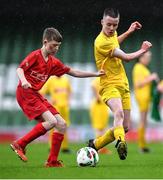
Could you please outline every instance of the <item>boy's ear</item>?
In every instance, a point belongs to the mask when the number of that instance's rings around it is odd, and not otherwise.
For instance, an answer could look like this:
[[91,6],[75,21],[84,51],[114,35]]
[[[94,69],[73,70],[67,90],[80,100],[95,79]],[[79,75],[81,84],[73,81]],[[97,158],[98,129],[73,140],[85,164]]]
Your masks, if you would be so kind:
[[45,39],[44,41],[43,39],[43,44],[47,44],[48,41]]
[[103,19],[101,19],[101,25],[103,25]]

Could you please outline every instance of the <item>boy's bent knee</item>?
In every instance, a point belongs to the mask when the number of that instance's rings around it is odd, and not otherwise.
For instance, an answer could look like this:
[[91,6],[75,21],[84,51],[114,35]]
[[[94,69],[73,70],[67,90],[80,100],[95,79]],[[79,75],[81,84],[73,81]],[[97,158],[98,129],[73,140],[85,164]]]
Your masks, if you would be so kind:
[[57,123],[55,122],[57,121],[50,120],[52,121],[48,121],[49,125],[49,127],[50,129],[55,127]]
[[55,116],[57,120],[57,125],[56,126],[57,130],[61,133],[65,133],[66,129],[67,129],[67,125],[65,120],[59,115],[59,114]]
[[64,133],[66,131],[67,127],[67,125],[65,121],[61,126],[61,129]]
[[56,126],[56,124],[57,122],[52,120],[51,121],[47,121],[43,122],[43,125],[46,130],[49,130]]
[[64,122],[57,124],[56,129],[57,127],[58,132],[65,134],[63,133],[65,133],[67,129],[67,125],[65,121]]

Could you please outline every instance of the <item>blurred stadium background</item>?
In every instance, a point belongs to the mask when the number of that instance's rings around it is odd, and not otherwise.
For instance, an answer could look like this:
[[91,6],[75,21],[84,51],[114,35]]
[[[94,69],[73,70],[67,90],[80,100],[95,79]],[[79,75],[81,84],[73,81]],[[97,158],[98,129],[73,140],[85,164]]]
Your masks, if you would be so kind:
[[[85,0],[80,1],[74,0],[38,0],[34,1],[28,0],[0,0],[1,7],[0,16],[0,25],[1,23],[0,36],[1,41],[0,44],[0,142],[9,141],[19,137],[31,128],[35,122],[29,122],[24,116],[16,102],[15,95],[15,91],[18,80],[16,76],[16,69],[18,65],[28,53],[41,47],[41,41],[43,29],[49,26],[55,26],[63,35],[64,39],[57,57],[61,59],[64,63],[79,69],[96,71],[93,53],[93,43],[96,36],[101,29],[100,22],[104,8],[112,6],[117,7],[120,11],[121,15],[121,19],[118,32],[119,34],[125,31],[133,21],[137,20],[143,25],[143,29],[130,37],[122,45],[122,49],[130,52],[139,48],[142,41],[147,39],[152,42],[153,46],[152,51],[153,55],[150,67],[152,72],[157,72],[162,80],[163,78],[163,26],[162,22],[163,14],[163,1],[159,0],[146,0],[142,1],[138,0],[107,0],[109,1]],[[88,109],[92,96],[90,85],[91,79],[82,79],[70,78],[73,91],[71,102],[71,125],[68,132],[70,140],[74,142],[80,140],[84,141],[90,137],[93,137],[93,131],[90,126],[90,121]],[[158,141],[163,140],[163,123],[154,122],[149,116],[149,126],[147,135],[148,141]],[[128,137],[129,140],[134,140],[137,138],[136,131],[138,119],[139,118],[136,103],[132,95],[132,130]],[[134,63],[124,64],[128,75],[132,92],[132,84],[131,73]],[[47,140],[43,136],[40,140]],[[162,104],[162,113],[163,111],[163,102]],[[112,124],[112,117],[110,122]],[[163,120],[163,112],[162,117]]]

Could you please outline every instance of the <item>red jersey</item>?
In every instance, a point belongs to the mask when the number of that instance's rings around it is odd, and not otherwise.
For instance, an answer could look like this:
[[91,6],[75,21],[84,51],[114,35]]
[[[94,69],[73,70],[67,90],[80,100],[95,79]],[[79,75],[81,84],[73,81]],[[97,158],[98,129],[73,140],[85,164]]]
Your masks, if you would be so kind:
[[[19,66],[20,69],[21,67],[24,71],[24,74],[28,82],[32,85],[32,89],[36,90],[37,91],[41,89],[44,84],[48,79],[51,75],[60,76],[68,72],[69,72],[70,68],[69,67],[64,65],[60,60],[50,55],[48,57],[48,61],[46,62],[43,57],[40,49],[37,50],[32,52],[23,60]],[[20,84],[22,82],[19,82],[19,86]]]

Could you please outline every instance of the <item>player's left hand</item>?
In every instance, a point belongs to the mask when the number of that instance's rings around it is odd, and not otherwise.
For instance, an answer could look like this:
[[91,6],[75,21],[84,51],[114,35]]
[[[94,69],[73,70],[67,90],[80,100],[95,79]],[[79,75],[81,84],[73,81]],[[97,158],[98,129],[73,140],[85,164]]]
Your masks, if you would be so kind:
[[130,33],[135,32],[133,31],[138,30],[142,28],[142,25],[137,21],[136,21],[132,23],[129,28],[128,31]]

